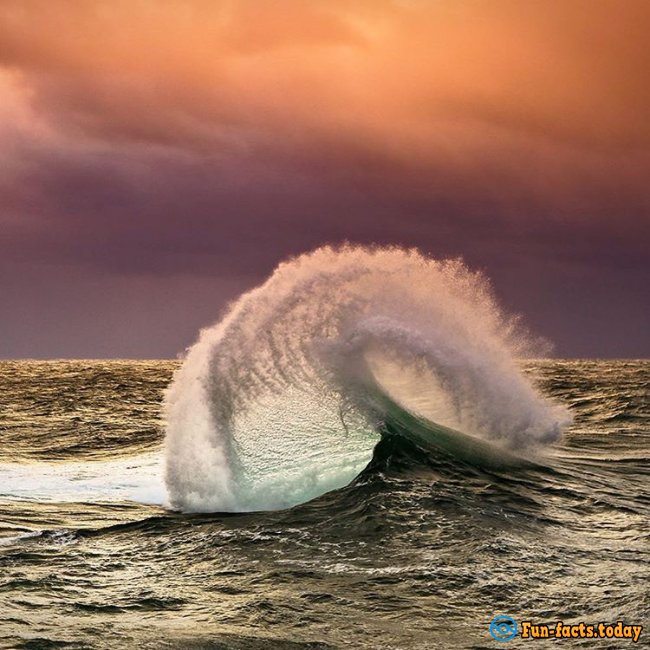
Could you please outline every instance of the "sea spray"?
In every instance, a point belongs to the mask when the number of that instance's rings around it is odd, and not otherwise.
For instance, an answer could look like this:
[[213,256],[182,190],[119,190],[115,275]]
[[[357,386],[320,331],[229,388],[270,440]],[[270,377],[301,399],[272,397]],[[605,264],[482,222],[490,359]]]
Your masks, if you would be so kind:
[[382,430],[376,394],[378,388],[390,393],[399,403],[433,421],[519,453],[531,453],[557,438],[566,413],[540,396],[518,369],[517,359],[539,353],[537,344],[517,321],[500,310],[488,280],[458,260],[435,261],[414,250],[344,246],[324,247],[281,264],[264,284],[239,298],[216,325],[203,330],[197,343],[188,352],[166,395],[166,483],[171,507],[189,511],[245,511],[289,507],[346,484],[366,466]]

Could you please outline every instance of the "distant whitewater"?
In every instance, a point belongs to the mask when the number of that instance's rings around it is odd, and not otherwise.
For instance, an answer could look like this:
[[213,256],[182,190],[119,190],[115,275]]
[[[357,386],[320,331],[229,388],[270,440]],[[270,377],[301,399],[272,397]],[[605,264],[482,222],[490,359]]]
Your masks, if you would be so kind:
[[536,458],[541,448],[557,439],[568,416],[565,411],[541,396],[522,374],[515,360],[540,353],[539,343],[499,307],[487,279],[457,260],[435,261],[412,249],[347,247],[323,248],[281,264],[267,281],[235,302],[219,323],[202,331],[199,340],[189,351],[166,395],[166,483],[171,507],[186,511],[244,511],[277,509],[292,506],[348,484],[369,464],[378,440],[391,433],[406,437],[422,448],[473,454],[473,459]]

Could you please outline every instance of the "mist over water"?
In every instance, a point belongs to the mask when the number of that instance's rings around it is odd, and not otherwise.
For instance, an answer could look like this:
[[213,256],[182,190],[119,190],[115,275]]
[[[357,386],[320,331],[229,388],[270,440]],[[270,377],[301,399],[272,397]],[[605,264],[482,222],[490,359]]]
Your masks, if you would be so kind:
[[516,320],[501,311],[487,279],[457,260],[436,261],[410,249],[349,247],[323,248],[281,264],[266,283],[238,299],[217,324],[202,331],[198,342],[190,349],[166,396],[166,482],[171,506],[186,511],[248,511],[289,507],[350,483],[367,465],[384,430],[386,397],[433,424],[451,428],[510,453],[532,458],[540,454],[542,447],[556,440],[569,418],[566,411],[540,394],[522,374],[516,360],[540,352],[540,346]]

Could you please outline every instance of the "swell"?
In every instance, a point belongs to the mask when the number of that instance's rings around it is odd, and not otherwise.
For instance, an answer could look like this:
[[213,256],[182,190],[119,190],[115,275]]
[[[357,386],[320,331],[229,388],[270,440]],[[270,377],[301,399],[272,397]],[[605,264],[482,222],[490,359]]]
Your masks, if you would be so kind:
[[[349,247],[323,248],[281,264],[267,281],[235,302],[217,325],[205,329],[189,351],[166,395],[166,483],[171,507],[187,511],[240,511],[285,508],[348,484],[371,461],[374,446],[386,431],[387,402],[415,415],[434,433],[441,427],[463,432],[477,440],[525,458],[558,437],[566,413],[540,396],[520,371],[517,360],[540,350],[518,321],[502,312],[485,277],[456,260],[435,261],[413,250]],[[409,436],[408,426],[400,432]]]
[[159,420],[159,405],[163,391],[171,378],[176,362],[145,361],[38,361],[0,361],[0,383],[5,406],[0,416],[3,443],[0,447],[0,463],[47,461],[92,461],[119,456],[126,457],[151,451],[161,443],[162,433]]

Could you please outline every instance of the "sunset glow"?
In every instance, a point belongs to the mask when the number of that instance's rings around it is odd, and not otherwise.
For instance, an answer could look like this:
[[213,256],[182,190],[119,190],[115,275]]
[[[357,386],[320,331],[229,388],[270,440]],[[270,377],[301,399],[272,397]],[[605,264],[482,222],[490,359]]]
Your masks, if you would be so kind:
[[[53,304],[49,314],[54,338],[38,343],[40,355],[83,355],[101,339],[108,355],[167,355],[187,344],[197,325],[214,316],[214,304],[201,310],[208,294],[219,304],[265,275],[281,259],[327,242],[393,243],[415,246],[438,256],[459,256],[490,273],[507,303],[516,305],[542,333],[557,341],[563,354],[596,354],[602,337],[595,322],[618,333],[601,353],[622,356],[644,352],[647,315],[639,303],[649,242],[650,94],[647,36],[650,7],[645,1],[388,1],[58,2],[6,0],[0,7],[0,47],[1,273],[14,275],[13,288],[3,281],[2,299],[29,329],[38,327],[35,301],[48,311],[48,296],[65,290],[70,302],[95,304],[93,283],[109,300],[92,308],[78,333]],[[191,323],[172,316],[168,334],[144,335],[171,298],[197,315]],[[3,337],[3,356],[27,354],[27,342],[10,316]],[[109,320],[121,331],[128,314],[140,322],[127,339],[104,329]],[[608,316],[607,301],[631,314],[621,322]]]

